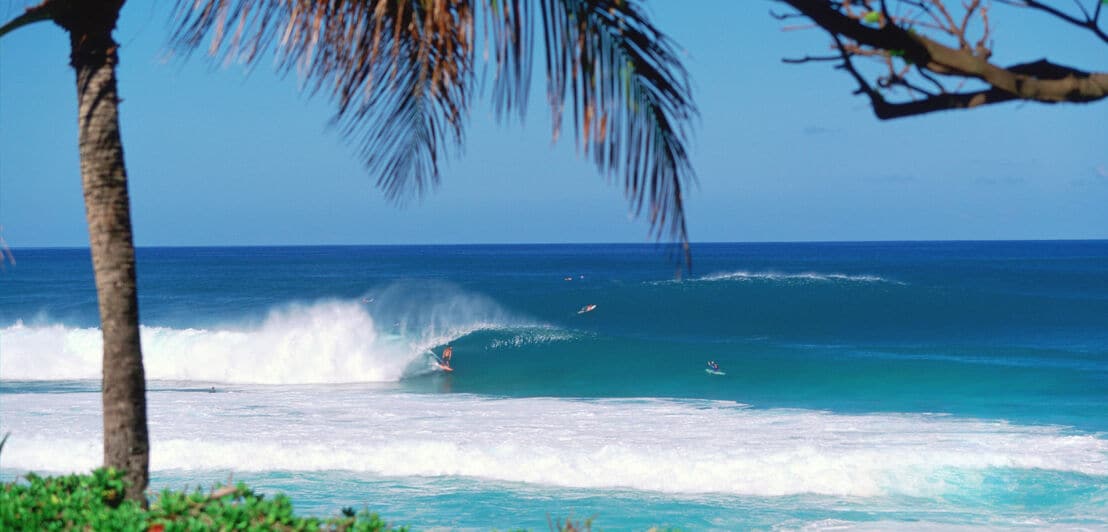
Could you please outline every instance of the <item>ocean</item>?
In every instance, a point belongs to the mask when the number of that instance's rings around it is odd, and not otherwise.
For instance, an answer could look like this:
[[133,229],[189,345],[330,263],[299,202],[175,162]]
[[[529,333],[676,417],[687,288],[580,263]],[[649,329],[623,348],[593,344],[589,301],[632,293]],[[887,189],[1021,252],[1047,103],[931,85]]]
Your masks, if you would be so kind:
[[[594,526],[610,531],[672,526],[688,530],[787,529],[1108,529],[1108,241],[693,244],[693,269],[676,278],[675,255],[656,245],[498,245],[317,247],[139,248],[137,265],[151,439],[152,488],[191,489],[241,479],[264,493],[285,492],[301,514],[332,516],[345,506],[375,510],[391,521],[421,530],[547,529],[549,520],[594,518]],[[0,432],[12,433],[0,457],[0,475],[6,482],[25,472],[85,472],[101,462],[100,355],[97,304],[87,249],[22,249],[0,274]],[[453,373],[437,370],[434,357],[449,343],[453,348]],[[705,373],[708,360],[716,360],[725,376]]]

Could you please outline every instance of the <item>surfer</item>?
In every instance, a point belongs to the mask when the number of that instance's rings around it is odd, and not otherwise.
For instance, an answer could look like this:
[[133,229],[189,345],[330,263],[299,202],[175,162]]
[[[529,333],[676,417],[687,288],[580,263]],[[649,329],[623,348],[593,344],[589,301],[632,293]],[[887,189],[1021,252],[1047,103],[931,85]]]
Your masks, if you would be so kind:
[[582,314],[593,311],[597,308],[597,304],[590,304],[583,307],[576,313],[581,314]]
[[452,355],[452,346],[448,345],[444,350],[442,354],[442,358],[443,364],[444,369],[451,370],[450,362]]

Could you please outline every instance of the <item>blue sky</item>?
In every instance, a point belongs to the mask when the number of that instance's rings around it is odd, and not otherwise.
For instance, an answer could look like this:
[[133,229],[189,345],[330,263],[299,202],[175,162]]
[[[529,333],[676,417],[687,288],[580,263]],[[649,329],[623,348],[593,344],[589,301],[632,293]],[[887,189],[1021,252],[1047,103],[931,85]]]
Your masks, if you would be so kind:
[[[1012,104],[884,122],[876,120],[848,77],[824,64],[784,66],[781,57],[824,53],[828,41],[820,31],[781,32],[781,23],[768,17],[771,2],[718,0],[697,2],[649,1],[655,21],[684,48],[700,112],[692,152],[700,183],[687,194],[689,228],[693,241],[779,241],[1108,238],[1108,101],[1086,106]],[[198,54],[190,58],[172,57],[167,50],[169,1],[130,0],[115,35],[121,44],[120,89],[122,126],[137,245],[235,245],[568,242],[649,242],[647,222],[633,219],[619,187],[607,182],[565,141],[551,145],[549,120],[538,96],[525,124],[497,125],[483,103],[472,109],[464,154],[445,165],[442,186],[423,198],[399,206],[384,200],[349,144],[326,126],[332,110],[325,98],[299,94],[296,77],[278,78],[266,61],[249,73],[238,64],[223,68]],[[76,145],[75,89],[65,34],[43,22],[0,38],[0,221],[11,246],[87,246]],[[996,61],[1003,64],[1043,58],[1087,69],[1108,71],[1105,45],[1060,25],[1020,16],[1006,16],[999,5],[994,10]],[[21,2],[0,7],[5,21],[21,12]]]

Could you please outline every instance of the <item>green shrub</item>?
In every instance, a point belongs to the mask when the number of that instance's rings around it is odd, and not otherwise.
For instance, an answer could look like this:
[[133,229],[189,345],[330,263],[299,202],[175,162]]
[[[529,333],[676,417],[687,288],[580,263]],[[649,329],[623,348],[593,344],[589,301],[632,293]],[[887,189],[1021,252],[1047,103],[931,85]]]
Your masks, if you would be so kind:
[[290,499],[281,493],[270,499],[256,493],[244,484],[219,488],[210,493],[162,491],[146,510],[133,501],[122,501],[125,486],[122,473],[111,468],[94,470],[91,474],[44,478],[32,473],[25,476],[26,482],[4,483],[0,496],[0,530],[112,530],[146,532],[202,531],[215,530],[344,531],[361,532],[394,530],[376,514],[344,508],[341,516],[324,520],[294,516]]

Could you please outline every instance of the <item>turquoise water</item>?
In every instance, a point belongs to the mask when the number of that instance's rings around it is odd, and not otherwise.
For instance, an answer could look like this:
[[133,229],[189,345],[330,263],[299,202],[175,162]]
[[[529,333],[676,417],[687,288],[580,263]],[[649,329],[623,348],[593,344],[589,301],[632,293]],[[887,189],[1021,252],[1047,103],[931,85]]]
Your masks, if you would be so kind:
[[[138,273],[151,420],[153,486],[181,488],[234,479],[290,494],[302,512],[330,515],[343,506],[368,507],[416,528],[547,528],[547,517],[594,517],[605,530],[670,525],[688,529],[793,528],[1108,527],[1108,241],[1028,242],[701,244],[694,246],[694,269],[676,280],[668,250],[648,245],[573,245],[139,249]],[[99,344],[95,296],[86,250],[16,250],[17,263],[0,274],[0,429],[13,433],[0,461],[5,479],[26,470],[81,471],[99,462]],[[447,343],[454,345],[454,374],[435,371],[432,360]],[[719,361],[726,376],[704,374],[708,359]]]

